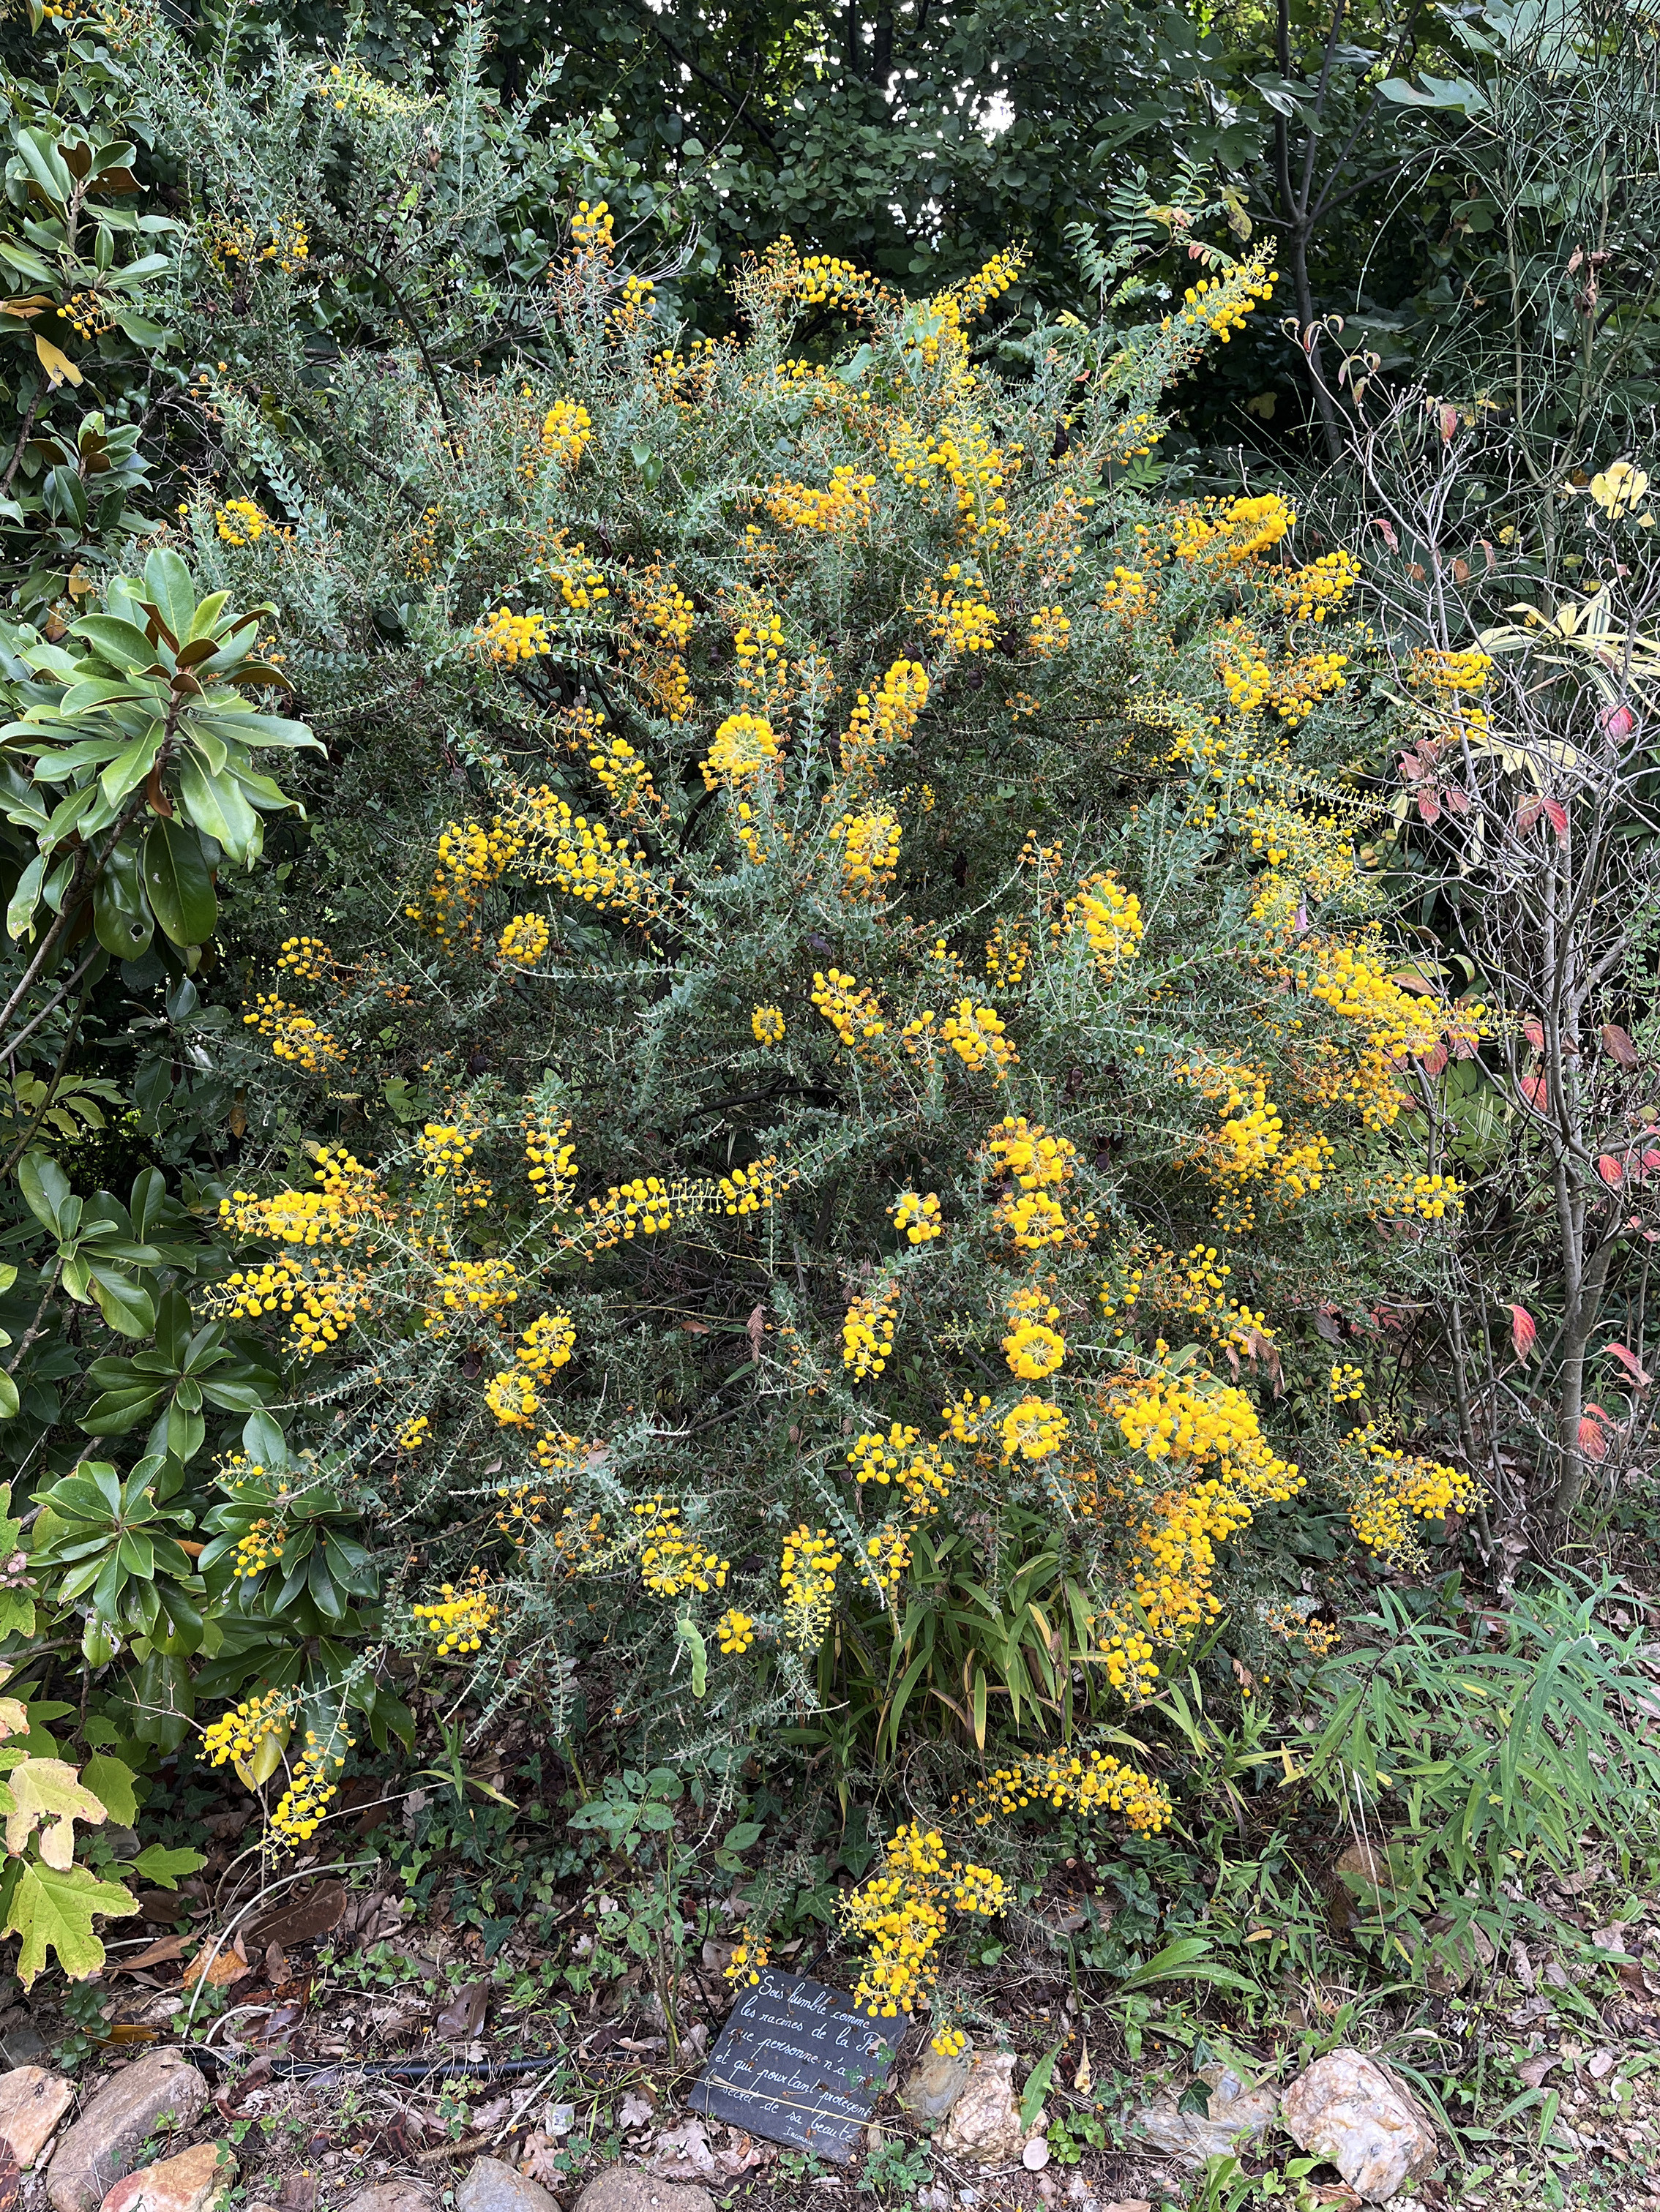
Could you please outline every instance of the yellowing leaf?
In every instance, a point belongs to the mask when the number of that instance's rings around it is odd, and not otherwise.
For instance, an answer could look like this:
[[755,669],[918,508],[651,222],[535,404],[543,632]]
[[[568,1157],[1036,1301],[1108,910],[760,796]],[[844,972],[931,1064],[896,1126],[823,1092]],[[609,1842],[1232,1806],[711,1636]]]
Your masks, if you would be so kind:
[[18,1934],[22,1939],[15,1970],[26,1990],[46,1966],[48,1949],[55,1951],[63,1971],[72,1979],[84,1979],[104,1965],[105,1948],[92,1929],[93,1915],[119,1918],[137,1913],[139,1905],[125,1886],[99,1881],[82,1868],[58,1869],[27,1863],[16,1868],[2,1935]]
[[61,349],[36,333],[33,341],[39,358],[46,373],[50,387],[54,389],[65,380],[78,387],[83,381],[81,371],[71,359]]
[[21,1701],[13,1698],[0,1697],[0,1738],[28,1732],[30,1725],[27,1705]]
[[40,1826],[38,1847],[46,1864],[60,1871],[69,1869],[73,1856],[75,1818],[78,1817],[94,1826],[106,1819],[105,1805],[80,1783],[76,1769],[63,1760],[29,1758],[11,1771],[8,1785],[13,1805],[5,1820],[5,1849],[14,1858],[21,1855],[38,1822]]

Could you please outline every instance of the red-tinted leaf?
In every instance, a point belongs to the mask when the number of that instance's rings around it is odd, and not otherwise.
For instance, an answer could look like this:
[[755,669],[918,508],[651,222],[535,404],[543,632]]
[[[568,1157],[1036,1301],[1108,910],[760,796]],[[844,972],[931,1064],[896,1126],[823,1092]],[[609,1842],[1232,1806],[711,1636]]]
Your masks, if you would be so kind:
[[1599,1177],[1610,1188],[1617,1188],[1623,1180],[1623,1168],[1619,1159],[1612,1155],[1605,1154],[1598,1157],[1596,1164]]
[[1524,1100],[1535,1111],[1542,1115],[1548,1110],[1549,1097],[1548,1079],[1543,1074],[1524,1075],[1519,1080],[1518,1087]]
[[1542,1052],[1544,1046],[1544,1034],[1541,1022],[1536,1017],[1528,1017],[1523,1023],[1523,1034],[1528,1042],[1535,1052]]
[[1385,518],[1374,518],[1372,524],[1380,532],[1391,552],[1399,552],[1398,539],[1391,525]]
[[1633,1042],[1626,1030],[1619,1024],[1609,1023],[1602,1025],[1601,1033],[1605,1048],[1620,1067],[1629,1072],[1635,1071],[1641,1063]]
[[1449,1057],[1448,1050],[1444,1044],[1438,1044],[1430,1052],[1420,1056],[1420,1063],[1426,1073],[1432,1076],[1438,1075],[1447,1065]]
[[1452,403],[1442,402],[1434,409],[1436,420],[1444,442],[1450,442],[1456,431],[1458,424],[1458,410]]
[[1613,741],[1619,742],[1631,735],[1636,726],[1636,719],[1629,707],[1623,704],[1606,710],[1602,719],[1604,732]]
[[1578,1426],[1578,1447],[1586,1457],[1598,1462],[1604,1461],[1608,1454],[1608,1439],[1600,1421],[1592,1414],[1587,1413],[1580,1418]]
[[1432,824],[1439,819],[1442,810],[1438,798],[1434,793],[1430,791],[1421,791],[1417,794],[1416,805],[1421,817],[1426,823]]
[[1606,1348],[1610,1355],[1615,1358],[1632,1376],[1639,1389],[1650,1388],[1652,1379],[1636,1354],[1620,1342],[1611,1342]]
[[1511,1303],[1509,1306],[1512,1343],[1517,1357],[1524,1361],[1529,1357],[1536,1338],[1536,1324],[1526,1309],[1518,1304]]
[[1545,814],[1560,839],[1566,839],[1568,827],[1567,808],[1560,801],[1547,795],[1541,802]]
[[1518,832],[1524,835],[1531,830],[1537,822],[1542,811],[1542,803],[1536,799],[1524,801],[1518,805],[1516,819]]

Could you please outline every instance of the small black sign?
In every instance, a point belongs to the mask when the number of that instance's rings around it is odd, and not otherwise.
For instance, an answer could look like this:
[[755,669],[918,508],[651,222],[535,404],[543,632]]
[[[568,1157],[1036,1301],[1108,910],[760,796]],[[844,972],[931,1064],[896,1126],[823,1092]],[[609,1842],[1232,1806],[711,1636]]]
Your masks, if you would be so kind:
[[806,2149],[838,2161],[845,2160],[870,2115],[892,2063],[907,2022],[880,2021],[846,1995],[813,1981],[768,1970],[740,1996],[688,2101],[692,2109],[741,2127],[755,2136]]

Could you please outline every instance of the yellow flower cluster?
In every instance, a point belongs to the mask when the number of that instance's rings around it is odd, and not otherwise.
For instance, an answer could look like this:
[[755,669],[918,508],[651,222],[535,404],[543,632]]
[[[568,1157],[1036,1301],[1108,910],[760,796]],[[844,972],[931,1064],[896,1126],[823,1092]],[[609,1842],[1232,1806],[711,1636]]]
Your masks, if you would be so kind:
[[244,498],[231,498],[215,511],[215,520],[217,535],[223,543],[237,548],[246,548],[252,545],[274,526],[256,502]]
[[841,742],[841,763],[845,773],[867,775],[885,759],[895,746],[909,739],[928,696],[928,678],[921,664],[902,657],[889,666],[874,697],[861,690]]
[[1196,330],[1204,329],[1225,343],[1233,331],[1242,328],[1256,304],[1270,299],[1276,280],[1274,272],[1259,259],[1237,268],[1219,277],[1206,279],[1184,291],[1184,304],[1175,317],[1163,319],[1166,329],[1173,319]]
[[[310,1840],[337,1790],[339,1775],[345,1764],[345,1752],[319,1743],[314,1733],[307,1730],[305,1749],[291,1772],[289,1785],[271,1818],[272,1835],[290,1845]],[[356,1739],[345,1737],[343,1741],[348,1748]]]
[[571,223],[571,234],[575,246],[584,252],[609,252],[613,242],[614,219],[605,199],[593,203],[581,199]]
[[1138,957],[1145,929],[1139,897],[1123,888],[1110,872],[1098,872],[1081,880],[1076,896],[1067,901],[1064,911],[1066,927],[1083,930],[1099,973],[1109,981]]
[[[988,652],[996,645],[999,631],[999,618],[990,604],[983,599],[951,589],[932,595],[933,602],[930,627],[933,635],[945,641],[952,650],[964,653]],[[954,567],[946,572],[949,577],[957,573]]]
[[1041,605],[1031,615],[1027,641],[1028,648],[1042,659],[1052,659],[1065,650],[1069,641],[1071,622],[1062,608],[1057,605]]
[[374,1310],[374,1294],[368,1276],[343,1266],[312,1263],[308,1270],[298,1261],[286,1258],[232,1272],[209,1303],[213,1311],[231,1321],[249,1320],[279,1312],[288,1317],[291,1352],[302,1358],[319,1356],[341,1340],[358,1317]]
[[763,1942],[757,1940],[747,1921],[744,1926],[742,1939],[734,1947],[730,1959],[723,1972],[724,1978],[732,1983],[752,1986],[758,1986],[761,1971],[769,1963],[769,1947]]
[[965,2031],[959,2027],[952,2027],[941,2029],[930,2039],[930,2047],[936,2054],[946,2057],[959,2057],[968,2047],[968,2038]]
[[494,663],[510,666],[549,653],[552,646],[544,617],[538,611],[517,616],[504,605],[490,614],[472,633],[483,654]]
[[890,1602],[897,1595],[910,1562],[910,1546],[908,1533],[897,1524],[891,1523],[883,1525],[865,1540],[864,1550],[867,1577],[884,1601]]
[[332,982],[337,977],[337,964],[331,949],[323,941],[303,936],[283,940],[277,964],[279,969],[287,969],[296,980],[322,984]]
[[538,1316],[521,1335],[514,1360],[532,1375],[544,1380],[571,1361],[577,1332],[570,1314],[563,1309],[554,1309]]
[[270,1042],[272,1056],[309,1074],[331,1074],[344,1069],[348,1063],[345,1051],[332,1033],[280,995],[258,994],[252,1008],[244,1013],[244,1024]]
[[842,816],[830,830],[830,840],[842,843],[842,881],[848,893],[855,896],[875,896],[895,878],[902,835],[899,821],[891,808],[884,806]]
[[626,822],[649,811],[661,819],[664,813],[663,802],[654,787],[648,764],[623,738],[613,738],[606,748],[590,756],[588,764],[611,803],[611,810],[619,820]]
[[588,1218],[566,1243],[569,1248],[581,1248],[588,1260],[636,1236],[665,1233],[677,1224],[712,1213],[740,1219],[771,1207],[779,1191],[792,1186],[794,1172],[776,1173],[776,1158],[769,1155],[718,1179],[637,1177],[587,1201]]
[[994,253],[981,269],[955,289],[963,322],[973,321],[1017,281],[1028,257],[1023,250],[1006,247]]
[[574,469],[587,448],[593,435],[592,419],[584,405],[562,398],[545,414],[541,428],[541,448],[544,459],[555,462],[564,471]]
[[1066,1338],[1052,1325],[1061,1319],[1060,1309],[1050,1303],[1043,1289],[1030,1285],[1015,1293],[1009,1308],[1009,1332],[1001,1341],[1009,1368],[1018,1379],[1040,1382],[1058,1370],[1067,1356]]
[[1073,1178],[1077,1150],[1067,1139],[1049,1133],[1042,1124],[1031,1125],[1025,1117],[1010,1115],[994,1126],[987,1138],[986,1152],[992,1174],[1013,1179],[1022,1191],[1030,1192],[1060,1188]]
[[527,913],[514,916],[503,928],[497,944],[498,956],[505,963],[529,972],[547,953],[551,939],[550,927],[544,916]]
[[274,1772],[292,1725],[292,1706],[286,1692],[271,1688],[237,1705],[203,1730],[202,1750],[215,1768],[231,1762],[247,1789],[256,1789]]
[[994,1006],[976,1004],[964,997],[940,1026],[939,1036],[970,1072],[978,1072],[991,1062],[1000,1076],[1018,1063],[1018,1054],[1006,1038],[1004,1023]]
[[1323,698],[1347,687],[1343,671],[1349,665],[1349,656],[1335,651],[1303,654],[1276,672],[1268,695],[1276,713],[1287,726],[1294,729],[1305,720]]
[[1036,1753],[987,1776],[967,1802],[976,1826],[987,1826],[1000,1813],[1006,1816],[1037,1805],[1091,1815],[1104,1810],[1122,1814],[1131,1830],[1139,1833],[1157,1833],[1170,1825],[1172,1814],[1169,1793],[1162,1784],[1105,1753],[1091,1751],[1086,1759],[1068,1753]]
[[1257,497],[1207,501],[1176,508],[1171,549],[1178,560],[1223,568],[1239,568],[1271,549],[1286,535],[1296,520],[1295,513],[1277,492]]
[[751,1015],[751,1030],[757,1042],[765,1048],[781,1042],[785,1034],[785,1018],[781,1009],[775,1005],[756,1006]]
[[877,1431],[859,1435],[847,1461],[860,1485],[892,1486],[906,1500],[909,1515],[915,1522],[932,1516],[948,1496],[955,1468],[936,1443],[920,1444],[918,1430],[896,1420],[885,1434]]
[[642,1547],[639,1561],[641,1579],[646,1589],[660,1596],[676,1597],[690,1591],[707,1596],[713,1589],[724,1589],[731,1561],[705,1550],[685,1534],[680,1525],[678,1507],[659,1498],[633,1506],[633,1515],[649,1522],[649,1540]]
[[1337,1405],[1359,1401],[1365,1396],[1366,1384],[1362,1370],[1351,1363],[1339,1363],[1331,1364],[1329,1371],[1329,1393],[1332,1401]]
[[1420,1172],[1414,1174],[1385,1174],[1377,1178],[1371,1195],[1373,1214],[1377,1218],[1441,1220],[1450,1211],[1455,1214],[1462,1211],[1463,1190],[1455,1176]]
[[402,1451],[412,1453],[419,1449],[429,1440],[430,1423],[428,1415],[421,1414],[411,1419],[400,1427],[396,1438],[398,1449]]
[[1135,1244],[1124,1255],[1098,1294],[1104,1314],[1110,1319],[1122,1315],[1128,1320],[1143,1301],[1158,1311],[1188,1315],[1204,1321],[1213,1341],[1246,1354],[1268,1347],[1274,1339],[1263,1315],[1234,1299],[1225,1287],[1232,1268],[1214,1245],[1192,1247],[1183,1260],[1159,1244]]
[[843,1899],[841,1910],[844,1929],[865,1944],[867,1954],[855,1991],[856,1999],[879,2016],[891,2019],[928,1999],[937,1975],[937,1954],[947,1930],[946,1902],[963,1912],[996,1917],[1006,1908],[1003,1878],[988,1868],[950,1861],[940,1833],[908,1824],[900,1827],[885,1847],[884,1866]]
[[262,1517],[253,1522],[238,1542],[233,1559],[233,1576],[234,1579],[252,1579],[283,1556],[287,1532],[284,1527]]
[[804,1522],[787,1536],[781,1558],[780,1578],[786,1639],[804,1654],[817,1650],[828,1627],[836,1593],[836,1577],[842,1557],[823,1527],[813,1531]]
[[862,1382],[881,1374],[892,1351],[894,1317],[899,1293],[893,1288],[884,1288],[873,1296],[855,1297],[848,1305],[842,1328],[843,1363],[855,1382]]
[[1385,1447],[1375,1441],[1375,1429],[1370,1424],[1349,1439],[1352,1499],[1349,1522],[1359,1540],[1387,1565],[1408,1568],[1422,1565],[1426,1554],[1413,1532],[1412,1522],[1444,1520],[1449,1515],[1473,1512],[1486,1501],[1484,1491],[1474,1478],[1450,1465]]
[[524,1132],[524,1148],[526,1163],[526,1178],[538,1200],[558,1206],[568,1204],[575,1188],[576,1166],[575,1147],[567,1141],[571,1124],[567,1119],[554,1127],[538,1122],[526,1122]]
[[1358,584],[1360,572],[1359,563],[1346,549],[1321,556],[1312,562],[1268,580],[1288,619],[1324,622],[1328,612],[1340,607]]
[[921,1194],[909,1191],[901,1194],[889,1210],[897,1231],[903,1233],[913,1246],[937,1238],[943,1233],[939,1200],[934,1193]]
[[848,465],[834,467],[828,487],[821,490],[783,478],[775,479],[766,496],[765,507],[771,518],[782,526],[815,532],[825,536],[846,534],[868,525],[877,477]]
[[442,1333],[453,1325],[454,1317],[462,1314],[480,1315],[496,1311],[515,1302],[519,1297],[517,1268],[506,1258],[493,1256],[477,1260],[448,1258],[436,1269],[434,1282],[439,1304],[428,1310],[424,1323],[429,1331]]
[[1002,1420],[1000,1431],[1005,1460],[1021,1458],[1033,1462],[1043,1460],[1058,1450],[1068,1433],[1070,1423],[1057,1406],[1030,1395],[1021,1400]]
[[498,1622],[498,1609],[491,1596],[482,1569],[474,1568],[460,1589],[447,1583],[441,1586],[440,1599],[432,1604],[413,1604],[411,1616],[422,1631],[435,1639],[436,1657],[442,1658],[477,1652],[484,1638],[494,1632]]
[[1414,650],[1407,673],[1408,683],[1447,695],[1480,693],[1485,687],[1493,665],[1491,656],[1478,650],[1448,652],[1422,647]]
[[742,1656],[750,1649],[755,1639],[756,1630],[753,1620],[738,1608],[730,1607],[715,1624],[715,1633],[720,1650],[727,1656]]
[[486,1387],[483,1401],[500,1425],[533,1427],[542,1406],[533,1377],[518,1368],[498,1371]]
[[780,750],[774,732],[766,717],[745,712],[728,716],[718,727],[707,757],[699,763],[707,789],[738,790],[780,759]]
[[852,974],[833,968],[825,974],[815,972],[811,1002],[835,1030],[843,1047],[857,1053],[864,1043],[884,1035],[887,1026],[874,993],[859,984]]

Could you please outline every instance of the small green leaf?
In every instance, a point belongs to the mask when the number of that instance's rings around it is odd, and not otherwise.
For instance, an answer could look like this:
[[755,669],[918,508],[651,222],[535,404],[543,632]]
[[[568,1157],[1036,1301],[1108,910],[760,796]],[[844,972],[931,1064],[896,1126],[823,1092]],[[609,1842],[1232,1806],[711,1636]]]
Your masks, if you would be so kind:
[[130,1826],[137,1815],[134,1771],[125,1763],[105,1752],[97,1752],[87,1760],[81,1771],[81,1784],[101,1802],[107,1815],[119,1826]]

